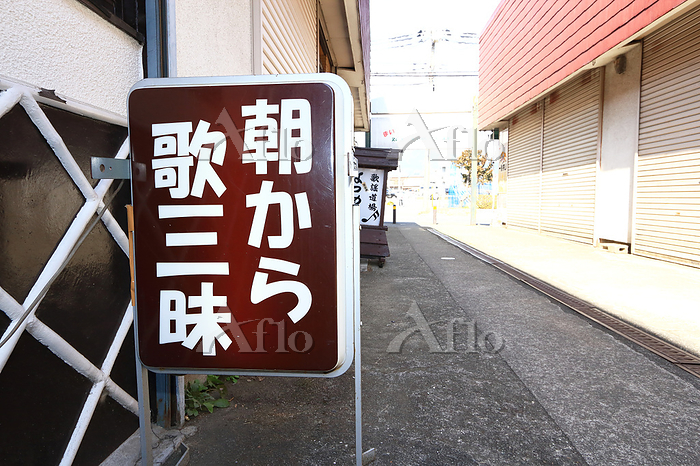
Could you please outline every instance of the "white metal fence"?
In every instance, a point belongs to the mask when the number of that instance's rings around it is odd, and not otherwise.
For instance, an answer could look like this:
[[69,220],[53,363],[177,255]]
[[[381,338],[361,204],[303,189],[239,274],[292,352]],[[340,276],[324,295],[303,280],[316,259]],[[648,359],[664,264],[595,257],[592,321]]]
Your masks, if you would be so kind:
[[[131,304],[126,307],[118,330],[100,367],[96,366],[57,333],[35,316],[35,312],[51,285],[61,272],[96,221],[102,221],[121,250],[128,256],[128,238],[105,204],[104,198],[114,180],[101,180],[94,188],[82,172],[63,140],[40,107],[39,102],[57,106],[63,109],[111,123],[126,126],[125,120],[111,114],[77,104],[63,103],[57,104],[48,99],[42,98],[35,89],[0,79],[0,118],[17,105],[21,106],[46,140],[63,167],[84,197],[85,201],[34,283],[24,302],[20,303],[0,286],[0,308],[11,320],[0,341],[0,373],[12,354],[21,335],[26,332],[93,384],[75,426],[60,463],[69,466],[74,460],[101,396],[105,392],[134,415],[138,415],[138,402],[110,378],[110,373],[133,322],[133,310]],[[129,151],[129,142],[127,137],[115,157],[119,159],[127,158]],[[94,154],[107,157],[112,154]]]

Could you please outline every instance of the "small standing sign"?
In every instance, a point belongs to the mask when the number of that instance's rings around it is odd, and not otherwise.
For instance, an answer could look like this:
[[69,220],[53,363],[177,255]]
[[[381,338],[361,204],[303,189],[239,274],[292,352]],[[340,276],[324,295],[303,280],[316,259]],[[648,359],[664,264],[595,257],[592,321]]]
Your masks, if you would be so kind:
[[386,183],[385,182],[386,174],[385,170],[381,169],[362,167],[355,178],[354,193],[354,202],[360,209],[361,226],[380,226],[382,222],[384,210],[385,190]]
[[355,297],[355,259],[352,223],[352,178],[351,174],[352,100],[346,83],[332,74],[274,77],[176,78],[140,81],[129,95],[129,131],[132,149],[137,344],[140,361],[152,371],[174,373],[217,373],[336,376],[342,374],[352,362]]
[[397,168],[401,150],[387,149],[365,148],[355,147],[355,155],[358,160],[358,173],[354,180],[354,204],[360,208],[360,224],[362,229],[360,235],[360,253],[363,258],[378,258],[379,266],[383,267],[386,257],[390,256],[386,233],[387,227],[384,226],[384,217],[386,201],[386,183],[389,171]]

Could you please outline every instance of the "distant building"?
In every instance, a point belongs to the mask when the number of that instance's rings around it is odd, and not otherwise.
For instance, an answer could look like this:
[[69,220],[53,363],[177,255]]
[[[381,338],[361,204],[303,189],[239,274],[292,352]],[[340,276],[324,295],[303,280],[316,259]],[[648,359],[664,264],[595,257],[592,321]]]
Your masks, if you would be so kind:
[[503,0],[480,39],[479,128],[507,130],[508,150],[508,226],[527,229],[595,245],[605,242],[630,244],[632,253],[700,267],[700,2],[679,0],[588,2],[551,1],[547,2]]
[[[355,99],[355,131],[369,131],[367,94],[369,39],[369,0],[36,0],[5,0],[0,21],[0,273],[0,395],[4,401],[0,453],[2,464],[99,464],[138,428],[134,352],[125,205],[130,203],[129,182],[113,197],[117,183],[96,182],[90,178],[90,157],[127,157],[126,96],[133,84],[145,76],[206,76],[334,72],[347,81]],[[176,394],[161,385],[152,405],[159,407],[159,417],[179,414]],[[84,239],[81,234],[95,219],[104,199],[109,210]]]

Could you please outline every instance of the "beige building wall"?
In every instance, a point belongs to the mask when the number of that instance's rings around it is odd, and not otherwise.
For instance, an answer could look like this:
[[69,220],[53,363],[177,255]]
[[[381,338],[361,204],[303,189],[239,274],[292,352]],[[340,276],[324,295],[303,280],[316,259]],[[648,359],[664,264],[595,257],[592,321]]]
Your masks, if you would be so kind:
[[630,243],[632,234],[634,163],[637,151],[642,48],[638,46],[625,53],[626,64],[624,72],[615,71],[614,61],[605,66],[605,84],[603,100],[602,134],[600,164],[597,182],[595,226],[595,238],[626,243]]
[[70,101],[84,103],[117,115],[122,118],[126,116],[127,94],[133,84],[142,78],[141,44],[75,0],[3,0],[1,10],[0,45],[0,77],[34,87],[54,90],[59,97]]
[[171,50],[176,47],[175,65],[171,67],[171,75],[180,77],[199,76],[221,76],[253,74],[253,29],[252,0],[174,0],[169,5],[174,7],[174,17],[175,29],[174,33],[175,43],[170,45]]

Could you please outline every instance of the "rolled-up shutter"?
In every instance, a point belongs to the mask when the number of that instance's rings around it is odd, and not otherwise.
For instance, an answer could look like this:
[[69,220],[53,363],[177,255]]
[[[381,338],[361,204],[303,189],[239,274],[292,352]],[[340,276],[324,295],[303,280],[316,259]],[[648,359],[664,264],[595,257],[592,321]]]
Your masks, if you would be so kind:
[[544,138],[542,172],[541,232],[562,237],[567,239],[592,243],[593,239],[596,175],[599,143],[601,76],[600,69],[595,69],[576,78],[545,98],[544,119]]
[[542,113],[541,103],[533,105],[512,118],[509,126],[507,196],[507,222],[508,226],[533,229],[538,229],[539,209]]
[[312,0],[262,0],[262,71],[266,74],[282,74],[313,73],[317,71],[318,52],[317,54],[318,41],[316,2]]
[[697,8],[645,38],[643,46],[642,75],[634,240],[633,253],[664,258],[700,266],[700,9]]

